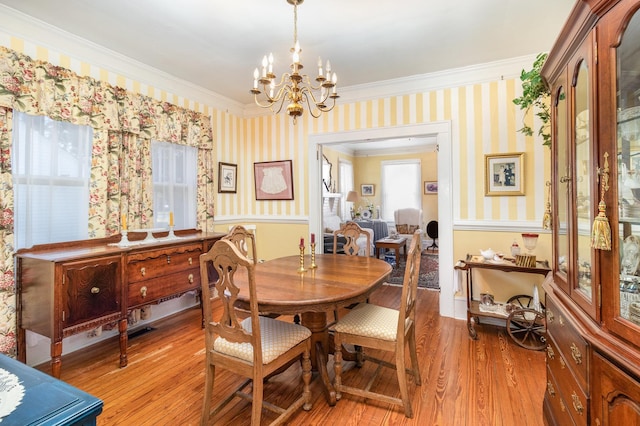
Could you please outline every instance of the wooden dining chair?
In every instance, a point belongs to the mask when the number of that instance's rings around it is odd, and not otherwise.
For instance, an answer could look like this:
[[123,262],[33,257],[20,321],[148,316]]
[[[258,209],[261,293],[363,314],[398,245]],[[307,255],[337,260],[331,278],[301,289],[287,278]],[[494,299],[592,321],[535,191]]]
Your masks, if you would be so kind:
[[358,255],[361,248],[358,243],[359,238],[366,238],[366,244],[364,248],[364,253],[367,257],[371,256],[371,237],[370,233],[362,228],[356,222],[347,222],[342,225],[340,229],[334,231],[333,253],[337,254],[339,237],[343,237],[345,240],[343,247],[344,253],[348,255]]
[[[340,399],[345,393],[402,406],[406,416],[411,419],[413,412],[408,390],[407,374],[413,375],[416,385],[422,385],[417,360],[415,329],[416,298],[421,256],[420,247],[420,234],[417,230],[413,235],[408,253],[400,306],[399,310],[389,308],[368,303],[360,303],[336,323],[333,328],[335,345],[334,362],[336,398]],[[342,384],[342,346],[349,343],[365,348],[395,352],[395,364],[367,355],[366,350],[356,354],[365,360],[377,363],[378,367],[364,388],[353,387]],[[371,391],[372,386],[383,367],[396,368],[401,398]],[[411,368],[405,368],[405,347],[408,342]]]
[[[211,416],[215,416],[236,396],[252,401],[251,425],[259,425],[263,407],[280,415],[270,425],[282,424],[293,412],[301,407],[306,410],[311,410],[311,397],[309,385],[311,377],[310,340],[311,332],[303,326],[266,317],[259,316],[256,289],[255,266],[253,262],[241,253],[237,246],[227,239],[221,239],[206,253],[200,256],[201,285],[206,317],[205,338],[206,360],[205,386],[201,425],[207,425]],[[284,366],[302,359],[302,374],[303,386],[302,395],[286,408],[282,408],[263,400],[264,380]],[[213,393],[216,367],[227,370],[247,378],[243,383],[211,410],[211,401]],[[250,315],[241,321],[235,306],[240,290],[235,284],[234,277],[236,273],[247,274]],[[214,284],[224,308],[214,318],[210,298],[209,264],[213,265],[218,277]],[[250,382],[252,386],[252,393],[244,390]],[[217,397],[225,390],[221,388],[215,393]]]
[[255,265],[258,261],[256,247],[255,234],[241,225],[234,225],[231,229],[222,239],[228,240],[234,243],[240,250],[242,254],[251,259]]

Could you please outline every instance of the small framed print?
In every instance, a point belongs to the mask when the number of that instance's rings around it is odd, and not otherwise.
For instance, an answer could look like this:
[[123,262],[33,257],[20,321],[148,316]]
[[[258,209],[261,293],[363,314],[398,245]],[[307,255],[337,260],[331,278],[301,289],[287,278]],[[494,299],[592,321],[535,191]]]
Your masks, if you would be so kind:
[[372,184],[362,184],[361,187],[361,196],[365,197],[366,196],[374,196],[374,185]]
[[254,163],[254,173],[256,200],[294,200],[292,165],[292,160],[284,160],[282,161],[258,162]]
[[218,193],[236,193],[237,189],[237,165],[223,162],[219,162],[218,165],[219,172],[218,175]]
[[437,181],[425,181],[424,184],[424,194],[437,194],[438,190],[438,185]]
[[501,196],[524,195],[524,153],[487,154],[485,156],[485,195],[490,196]]

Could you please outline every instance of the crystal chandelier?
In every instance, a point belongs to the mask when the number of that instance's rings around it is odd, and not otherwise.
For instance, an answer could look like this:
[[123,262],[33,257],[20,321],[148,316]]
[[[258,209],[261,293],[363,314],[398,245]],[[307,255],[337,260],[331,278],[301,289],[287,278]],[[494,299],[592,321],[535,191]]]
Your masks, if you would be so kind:
[[[284,73],[276,85],[276,76],[273,72],[273,54],[265,55],[262,61],[262,69],[255,68],[254,74],[253,87],[250,92],[254,94],[254,98],[257,105],[263,108],[269,108],[277,114],[282,110],[284,103],[288,102],[286,109],[288,115],[292,117],[295,125],[297,117],[303,115],[304,109],[303,104],[306,103],[312,116],[317,119],[323,112],[327,112],[332,110],[338,97],[336,84],[337,80],[336,73],[331,71],[331,65],[328,59],[323,73],[322,59],[318,57],[318,74],[315,80],[317,85],[315,87],[307,74],[299,74],[303,67],[300,61],[300,54],[301,50],[297,34],[297,6],[305,0],[286,0],[294,7],[294,46],[291,50],[292,56],[291,73]],[[329,106],[327,100],[331,100]]]

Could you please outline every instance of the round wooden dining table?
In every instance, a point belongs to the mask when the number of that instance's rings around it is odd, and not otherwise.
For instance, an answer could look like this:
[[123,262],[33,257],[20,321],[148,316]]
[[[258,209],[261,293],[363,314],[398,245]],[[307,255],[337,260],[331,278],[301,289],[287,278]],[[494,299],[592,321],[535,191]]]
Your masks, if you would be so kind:
[[[325,254],[316,254],[315,259],[316,268],[311,268],[311,255],[304,256],[304,267],[305,271],[301,272],[300,256],[291,256],[279,258],[257,264],[255,268],[256,290],[260,314],[300,314],[302,324],[312,331],[312,346],[316,349],[312,356],[312,364],[321,378],[328,403],[333,406],[336,401],[334,390],[327,373],[327,356],[332,350],[329,343],[327,313],[336,311],[340,308],[368,299],[372,292],[386,281],[392,270],[391,265],[384,261],[372,257]],[[248,293],[246,277],[236,275],[235,282],[240,289],[239,302],[248,308]]]

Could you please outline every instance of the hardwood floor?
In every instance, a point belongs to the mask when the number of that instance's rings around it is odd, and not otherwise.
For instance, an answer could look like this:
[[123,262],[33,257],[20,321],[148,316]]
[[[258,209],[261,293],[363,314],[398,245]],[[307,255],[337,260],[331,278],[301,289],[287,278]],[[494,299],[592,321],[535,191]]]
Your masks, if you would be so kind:
[[[318,380],[312,382],[313,408],[308,412],[301,410],[290,419],[290,424],[303,425],[504,425],[533,426],[542,425],[542,402],[545,390],[545,353],[523,349],[513,342],[501,327],[482,325],[477,327],[479,338],[476,342],[468,338],[466,322],[438,316],[438,292],[419,289],[417,337],[422,384],[419,388],[409,379],[411,393],[414,400],[414,419],[407,419],[399,408],[382,403],[366,403],[360,398],[345,395],[334,408],[327,405]],[[118,368],[118,346],[116,341],[104,342],[64,357],[61,379],[104,400],[103,412],[98,419],[98,425],[199,425],[204,381],[204,336],[200,324],[200,310],[195,308],[157,322],[154,330],[129,339],[129,365],[122,369]],[[286,404],[300,391],[299,368],[298,363],[265,384],[265,400]],[[234,403],[216,419],[216,424],[249,425],[251,412],[248,402],[240,400]],[[397,308],[400,287],[384,286],[371,298],[371,302]],[[345,383],[366,382],[372,365],[366,363],[361,370],[349,365],[342,376]],[[219,370],[216,377],[214,394],[222,396],[241,379]],[[375,387],[399,394],[395,372],[387,370]],[[268,411],[263,411],[263,425],[272,420]]]

